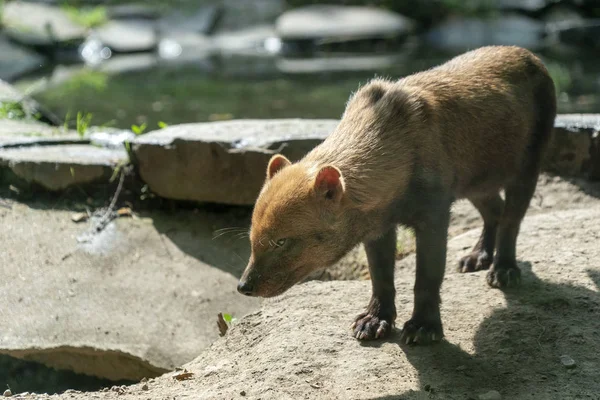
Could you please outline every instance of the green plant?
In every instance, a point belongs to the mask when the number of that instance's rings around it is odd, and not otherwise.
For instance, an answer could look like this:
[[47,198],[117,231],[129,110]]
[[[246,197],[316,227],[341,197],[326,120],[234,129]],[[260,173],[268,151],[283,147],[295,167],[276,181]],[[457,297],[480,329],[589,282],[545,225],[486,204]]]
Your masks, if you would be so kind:
[[140,125],[133,125],[131,126],[131,130],[137,135],[142,135],[145,131],[147,127],[147,125],[148,124],[144,123]]
[[169,125],[162,121],[159,121],[158,123],[158,127],[161,129],[167,128],[168,126]]
[[224,313],[226,314],[223,314],[223,318],[228,324],[232,325],[237,322],[237,318],[232,317],[232,315],[228,314]]
[[[112,174],[110,179],[109,180],[110,183],[114,182],[119,175],[120,175],[122,171],[126,171],[124,169],[129,163],[129,161],[120,161],[115,167]],[[126,145],[130,144],[126,141]]]
[[82,137],[86,134],[86,133],[90,125],[93,115],[94,114],[88,113],[83,114],[81,111],[77,113],[76,128],[77,132],[81,138]]
[[27,118],[27,114],[23,108],[21,103],[17,102],[12,102],[0,102],[0,119],[12,119],[19,120]]
[[[65,82],[65,90],[73,92],[77,92],[84,89],[90,89],[96,92],[101,92],[105,90],[108,84],[108,77],[107,73],[100,71],[96,71],[87,69],[83,69],[72,76],[69,80]],[[58,96],[62,96],[63,93],[57,93]]]
[[89,29],[104,25],[108,20],[107,11],[106,7],[99,6],[91,8],[80,8],[66,4],[61,7],[68,17],[75,23]]

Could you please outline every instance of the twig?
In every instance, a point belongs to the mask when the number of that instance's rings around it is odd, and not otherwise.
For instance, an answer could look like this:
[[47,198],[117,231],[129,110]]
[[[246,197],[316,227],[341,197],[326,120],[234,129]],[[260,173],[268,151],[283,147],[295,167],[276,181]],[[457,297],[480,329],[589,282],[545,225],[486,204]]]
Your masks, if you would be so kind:
[[121,170],[119,182],[117,188],[109,205],[105,212],[94,226],[94,231],[99,232],[110,222],[117,201],[122,189],[124,183],[125,175],[125,171]]

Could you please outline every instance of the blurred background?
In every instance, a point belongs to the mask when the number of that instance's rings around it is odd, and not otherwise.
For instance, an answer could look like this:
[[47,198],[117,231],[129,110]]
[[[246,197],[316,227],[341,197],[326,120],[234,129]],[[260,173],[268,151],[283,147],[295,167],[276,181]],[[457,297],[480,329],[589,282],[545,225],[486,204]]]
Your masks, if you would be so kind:
[[143,1],[91,0],[69,1],[56,0],[18,1],[0,0],[0,79],[10,82],[45,105],[49,113],[73,126],[77,112],[90,116],[93,125],[129,128],[133,125],[151,130],[164,123],[168,124],[244,118],[339,118],[350,93],[374,75],[397,78],[438,64],[457,54],[480,46],[494,44],[515,44],[531,49],[543,58],[555,80],[559,96],[559,113],[597,112],[600,108],[600,0],[371,0],[331,0],[326,3],[310,0],[153,0]]

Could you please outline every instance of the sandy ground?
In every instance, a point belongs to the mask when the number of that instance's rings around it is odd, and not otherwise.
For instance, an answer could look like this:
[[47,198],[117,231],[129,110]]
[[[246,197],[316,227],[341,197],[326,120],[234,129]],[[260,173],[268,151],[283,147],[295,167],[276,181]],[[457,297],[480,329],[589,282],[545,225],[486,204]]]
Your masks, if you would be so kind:
[[[485,282],[485,272],[459,275],[454,267],[456,260],[470,248],[479,235],[479,227],[455,236],[449,242],[447,274],[442,289],[442,315],[446,336],[443,342],[429,347],[407,346],[400,343],[397,329],[389,340],[361,343],[351,337],[349,326],[354,316],[362,310],[370,295],[369,281],[309,282],[295,287],[281,297],[263,302],[263,308],[236,322],[231,330],[184,368],[191,373],[189,381],[173,379],[183,371],[176,371],[140,384],[91,393],[72,392],[51,398],[89,399],[303,399],[478,399],[495,390],[505,399],[600,399],[600,245],[600,203],[596,185],[580,185],[544,176],[547,182],[541,186],[519,237],[518,251],[523,280],[521,287],[505,292],[489,288]],[[412,290],[415,260],[412,254],[397,263],[397,285],[398,327],[408,318],[412,309]],[[468,222],[463,226],[453,225],[457,231],[465,230]],[[22,398],[45,398],[49,396],[28,395]],[[466,211],[461,220],[472,214]]]

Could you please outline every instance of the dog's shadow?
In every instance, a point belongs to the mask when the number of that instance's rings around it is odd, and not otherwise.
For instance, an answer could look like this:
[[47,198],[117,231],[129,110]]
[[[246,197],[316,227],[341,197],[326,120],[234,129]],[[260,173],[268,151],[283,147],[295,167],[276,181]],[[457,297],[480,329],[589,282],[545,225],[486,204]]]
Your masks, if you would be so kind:
[[[472,354],[445,340],[432,346],[412,346],[399,343],[400,335],[396,330],[389,340],[401,347],[408,360],[418,372],[420,392],[410,391],[391,396],[376,397],[372,399],[411,399],[427,397],[450,399],[477,398],[479,394],[492,390],[500,391],[505,399],[540,399],[597,398],[600,394],[600,381],[597,377],[597,371],[600,366],[600,293],[585,287],[552,283],[540,280],[533,272],[530,262],[520,262],[523,280],[520,288],[502,292],[507,301],[507,307],[496,310],[480,324],[474,338],[474,350]],[[570,370],[560,361],[564,354],[576,360],[576,367]],[[600,271],[587,270],[588,274],[596,287],[600,289]]]

